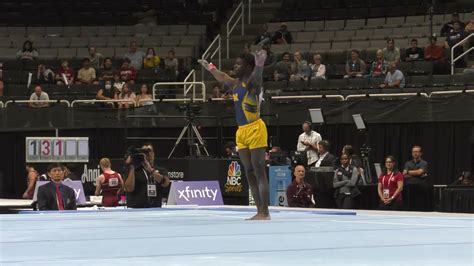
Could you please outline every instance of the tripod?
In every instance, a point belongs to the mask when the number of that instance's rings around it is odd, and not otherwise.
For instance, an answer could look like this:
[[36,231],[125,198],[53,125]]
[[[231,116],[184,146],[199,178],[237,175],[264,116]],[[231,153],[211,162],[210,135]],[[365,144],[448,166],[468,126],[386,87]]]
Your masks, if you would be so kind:
[[[201,156],[201,152],[200,148],[202,148],[207,156],[209,156],[208,152],[203,139],[198,130],[195,123],[195,118],[193,114],[190,114],[189,111],[186,112],[187,116],[187,125],[184,126],[169,155],[168,160],[172,156],[176,148],[179,144],[183,138],[186,133],[187,133],[188,144],[189,148],[189,155],[192,156],[193,154],[193,147],[196,147],[196,156],[199,157]],[[199,143],[194,143],[195,136]]]
[[375,183],[375,180],[372,179],[371,165],[370,162],[370,153],[371,149],[364,143],[361,149],[360,149],[362,157],[363,167],[365,169],[364,174],[364,178],[365,184]]

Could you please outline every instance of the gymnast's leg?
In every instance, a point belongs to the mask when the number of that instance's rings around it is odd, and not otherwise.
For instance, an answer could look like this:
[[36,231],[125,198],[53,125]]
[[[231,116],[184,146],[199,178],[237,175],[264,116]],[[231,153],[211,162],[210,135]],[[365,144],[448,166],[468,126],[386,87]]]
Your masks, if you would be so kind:
[[249,185],[251,193],[253,197],[257,207],[257,214],[249,219],[252,220],[259,214],[261,213],[261,202],[259,190],[258,185],[253,166],[252,165],[250,152],[251,151],[247,148],[243,149],[239,149],[239,156],[244,168]]
[[254,220],[270,220],[271,218],[269,212],[268,206],[269,202],[269,187],[268,180],[266,175],[265,166],[265,157],[266,147],[250,149],[250,154],[251,162],[258,189],[256,191],[259,195],[259,203],[258,209],[260,210]]

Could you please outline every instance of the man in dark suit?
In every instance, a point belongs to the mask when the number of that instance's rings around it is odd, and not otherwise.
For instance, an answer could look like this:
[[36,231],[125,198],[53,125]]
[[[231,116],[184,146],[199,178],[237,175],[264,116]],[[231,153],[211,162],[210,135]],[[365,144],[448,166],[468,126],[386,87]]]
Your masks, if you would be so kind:
[[325,140],[323,140],[318,143],[319,158],[315,165],[317,167],[335,167],[337,163],[337,157],[336,157],[330,153],[329,154],[330,145],[329,141]]
[[37,201],[39,211],[40,210],[76,210],[75,193],[73,189],[61,183],[64,177],[64,171],[62,167],[59,163],[54,163],[48,166],[48,176],[51,177],[51,182],[43,185],[38,188]]

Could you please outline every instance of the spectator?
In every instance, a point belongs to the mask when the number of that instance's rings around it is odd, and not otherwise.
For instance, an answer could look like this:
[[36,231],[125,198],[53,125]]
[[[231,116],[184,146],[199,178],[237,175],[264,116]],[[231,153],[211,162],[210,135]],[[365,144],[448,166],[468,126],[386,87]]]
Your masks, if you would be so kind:
[[89,50],[89,55],[88,57],[90,61],[90,66],[95,69],[98,70],[102,64],[101,62],[102,58],[102,54],[96,52],[96,48],[94,47],[90,47]]
[[122,90],[123,84],[125,84],[125,82],[122,82],[120,79],[120,77],[118,73],[116,73],[115,75],[114,73],[114,78],[113,87],[117,92],[121,92]]
[[250,54],[251,52],[251,48],[249,43],[245,43],[243,47],[243,51],[241,51],[245,54]]
[[64,180],[73,180],[71,181],[77,180],[81,180],[81,176],[80,178],[75,172],[75,168],[76,169],[74,164],[65,164],[64,166],[63,164],[64,172]]
[[302,165],[297,165],[294,170],[293,174],[294,178],[293,182],[287,187],[286,193],[289,207],[294,207],[309,208],[314,207],[313,198],[313,190],[310,184],[306,183],[304,179],[305,175],[305,167]]
[[0,97],[3,97],[5,92],[4,91],[4,84],[3,80],[0,80]]
[[43,91],[42,92],[42,87],[40,85],[36,85],[38,86],[35,86],[34,93],[31,94],[29,101],[29,107],[34,108],[40,108],[49,107],[49,102],[36,102],[39,101],[49,101],[49,97],[47,93]]
[[455,23],[459,23],[460,28],[464,29],[465,27],[464,23],[459,20],[459,16],[458,13],[453,13],[452,16],[452,20],[449,22],[445,23],[441,29],[441,36],[446,37],[454,30],[454,25]]
[[330,147],[330,142],[326,140],[322,140],[318,142],[318,147],[319,157],[315,165],[315,167],[335,167],[337,162],[337,159],[333,154],[329,153]]
[[142,68],[143,61],[145,56],[145,53],[142,51],[138,50],[137,44],[136,41],[132,41],[131,43],[130,41],[129,52],[127,53],[122,57],[127,58],[130,60],[130,65],[135,69],[138,71],[139,70]]
[[[468,33],[463,30],[465,28],[461,27],[461,26],[460,22],[454,22],[453,25],[453,30],[449,33],[448,34],[445,41],[445,48],[451,48],[465,39],[468,35]],[[453,58],[456,58],[462,54],[464,50],[463,45],[460,45],[455,48],[454,49],[453,54]],[[466,67],[466,62],[462,59],[461,59],[455,62],[456,67]]]
[[390,38],[387,41],[387,45],[384,49],[383,47],[383,54],[386,61],[390,63],[391,62],[399,63],[400,61],[400,51],[398,47],[395,47],[395,43],[394,39]]
[[396,68],[396,62],[392,62],[388,64],[388,70],[384,83],[380,85],[380,88],[404,88],[405,84],[405,80],[404,76],[402,72]]
[[37,76],[37,80],[39,84],[55,84],[55,75],[53,71],[49,68],[42,64],[40,64],[39,66],[38,64]]
[[112,58],[108,57],[107,56],[104,60],[103,65],[103,69],[102,67],[99,71],[99,81],[102,83],[108,81],[113,81],[114,79],[115,70],[113,69],[112,64]]
[[220,98],[224,95],[223,94],[221,91],[221,87],[217,84],[213,87],[212,92],[212,98]]
[[291,33],[287,30],[287,24],[285,23],[281,23],[280,29],[273,34],[272,39],[273,43],[276,44],[291,44],[292,42],[292,37]]
[[373,61],[370,70],[370,71],[367,77],[383,77],[386,75],[387,71],[387,62],[384,58],[382,49],[378,49],[376,52],[376,58],[374,62]]
[[355,153],[354,148],[350,145],[345,145],[342,150],[342,154],[344,154],[348,156],[350,165],[352,165],[358,168],[362,168],[363,166],[363,164],[361,160]]
[[360,192],[357,188],[358,176],[358,171],[356,167],[350,164],[350,157],[346,154],[342,154],[340,160],[341,164],[335,171],[333,184],[334,190],[335,188],[334,195],[335,199],[337,208],[342,209],[354,209],[354,203],[353,198],[360,194]]
[[76,84],[98,84],[96,75],[96,71],[94,68],[90,67],[90,59],[85,57],[82,61],[82,67],[78,72]]
[[122,63],[122,65],[120,69],[119,70],[120,81],[131,84],[134,84],[136,79],[137,71],[131,64],[131,60],[129,58],[125,58]]
[[294,73],[290,75],[290,81],[298,81],[302,80],[307,81],[310,74],[310,69],[306,60],[303,59],[300,51],[298,51],[294,53],[294,61],[291,65],[291,73]]
[[434,36],[430,38],[430,43],[426,48],[425,46],[424,56],[425,60],[434,62],[433,63],[433,74],[443,74],[447,73],[447,68],[448,66],[445,58],[444,51],[444,47],[440,46],[436,44],[437,40],[438,39]]
[[363,76],[366,71],[366,66],[365,62],[361,59],[359,57],[360,53],[356,50],[352,50],[351,53],[351,57],[346,63],[346,74],[343,78],[356,78],[363,77]]
[[40,175],[39,175],[38,171],[36,171],[33,165],[28,163],[25,166],[25,168],[27,172],[27,188],[24,193],[23,192],[22,198],[27,199],[33,199],[34,192],[36,184],[37,181]]
[[22,60],[23,62],[28,61],[33,62],[39,55],[38,51],[34,48],[33,47],[33,43],[30,41],[28,40],[24,42],[23,47],[23,48],[18,51],[16,55],[18,59]]
[[474,64],[472,64],[470,68],[467,68],[463,70],[463,74],[474,74]]
[[319,54],[315,54],[313,57],[313,64],[310,64],[311,75],[311,79],[326,79],[325,75],[326,73],[326,67],[321,62],[321,55]]
[[69,66],[69,64],[67,60],[63,60],[61,63],[61,66],[55,78],[56,80],[57,85],[69,85],[74,84],[74,73],[73,69]]
[[400,210],[402,206],[402,194],[404,179],[402,174],[398,171],[395,160],[393,156],[387,156],[385,159],[385,165],[384,172],[379,176],[378,181],[378,195],[380,199],[380,209],[385,210]]
[[423,50],[422,48],[418,47],[418,43],[417,39],[411,39],[411,47],[407,49],[406,48],[405,61],[414,61],[423,60],[424,57]]
[[305,154],[307,159],[307,163],[308,167],[314,166],[319,157],[318,154],[318,143],[322,140],[321,135],[317,132],[311,129],[312,123],[308,121],[305,121],[302,126],[303,133],[298,137],[297,147],[297,151]]
[[238,159],[239,157],[237,149],[237,145],[232,141],[231,141],[225,144],[225,158],[230,159]]
[[166,190],[170,185],[170,181],[166,170],[158,170],[158,167],[154,163],[155,154],[152,144],[143,144],[142,149],[148,150],[143,154],[144,159],[140,162],[133,163],[132,158],[129,156],[126,161],[126,164],[128,168],[128,172],[124,187],[127,195],[127,207],[136,208],[140,208],[161,207],[162,203],[162,198],[165,197]]
[[[96,95],[96,99],[99,100],[108,100],[117,99],[118,97],[118,93],[116,89],[112,86],[112,82],[108,80],[106,81],[105,82],[104,87],[99,89]],[[115,106],[114,102],[106,102],[99,104],[103,107],[115,107]]]
[[169,52],[168,50],[168,54],[167,58],[165,58],[164,62],[165,66],[165,70],[169,70],[170,71],[177,76],[179,75],[179,62],[174,51],[175,50],[170,50]]
[[471,172],[467,171],[463,171],[461,177],[451,184],[450,186],[474,186],[474,176]]
[[287,152],[284,152],[281,148],[281,147],[274,145],[269,151],[266,155],[268,155],[266,157],[267,165],[274,166],[282,166],[287,165],[287,166],[291,165],[291,159],[287,157]]
[[291,74],[291,66],[292,62],[290,60],[290,55],[288,52],[284,52],[282,56],[282,61],[280,61],[276,64],[274,74],[274,79],[275,81],[288,80]]
[[58,163],[54,163],[48,166],[48,174],[51,178],[50,182],[39,187],[38,192],[37,201],[39,210],[76,210],[75,193],[73,189],[67,186],[62,184],[64,174],[62,166]]
[[158,69],[160,65],[161,60],[159,56],[157,55],[156,54],[154,49],[152,48],[148,48],[146,53],[146,57],[144,58],[143,65],[145,69]]
[[142,84],[140,88],[140,95],[139,93],[136,97],[137,106],[148,106],[153,105],[153,100],[152,96],[149,92],[148,90],[148,86],[146,84]]
[[264,50],[267,52],[267,57],[264,64],[264,69],[274,66],[276,63],[276,57],[272,51],[271,50],[271,44],[269,43],[267,43],[263,45],[262,48]]
[[115,207],[119,205],[119,197],[123,191],[123,185],[124,183],[120,174],[116,172],[111,169],[111,161],[107,158],[102,158],[99,163],[101,169],[103,173],[97,177],[95,195],[98,196],[102,195],[102,206],[109,207]]
[[254,43],[255,45],[259,44],[259,43],[267,38],[271,39],[272,36],[270,32],[268,32],[268,26],[265,22],[265,24],[262,24],[261,32],[260,34],[256,36]]
[[135,93],[131,90],[130,91],[129,86],[127,83],[123,84],[122,90],[120,94],[116,94],[116,99],[123,100],[129,100],[129,101],[118,102],[118,107],[121,109],[127,109],[131,106],[130,105],[134,106],[134,104],[132,103],[136,102],[136,97]]

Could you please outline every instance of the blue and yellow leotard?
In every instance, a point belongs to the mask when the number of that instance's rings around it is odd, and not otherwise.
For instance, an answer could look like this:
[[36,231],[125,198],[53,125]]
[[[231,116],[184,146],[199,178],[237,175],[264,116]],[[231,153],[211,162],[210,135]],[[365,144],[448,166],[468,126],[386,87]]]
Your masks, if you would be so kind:
[[233,98],[237,123],[239,127],[236,134],[236,142],[239,149],[243,149],[247,148],[252,149],[267,147],[267,130],[265,124],[260,118],[260,102],[259,95],[251,92],[247,88],[246,82],[242,82],[233,88]]

